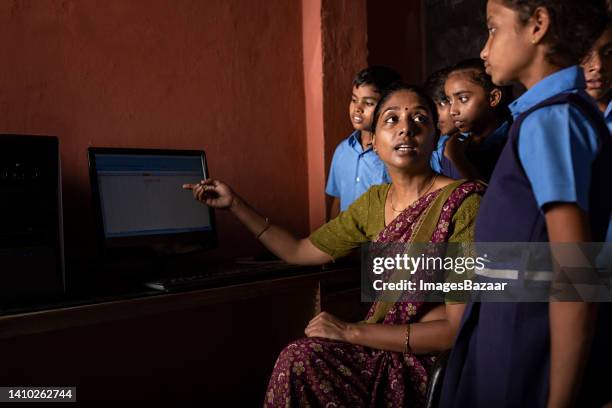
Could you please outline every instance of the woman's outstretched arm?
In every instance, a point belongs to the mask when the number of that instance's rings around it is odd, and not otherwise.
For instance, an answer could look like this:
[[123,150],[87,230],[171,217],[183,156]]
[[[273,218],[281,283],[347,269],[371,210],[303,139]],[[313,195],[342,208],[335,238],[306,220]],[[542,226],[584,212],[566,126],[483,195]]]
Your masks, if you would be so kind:
[[208,179],[196,184],[184,184],[182,188],[192,190],[195,199],[213,208],[229,210],[233,214],[271,251],[280,258],[289,263],[295,264],[312,265],[323,264],[333,260],[330,256],[313,245],[308,238],[298,238],[281,227],[270,223],[269,219],[261,215],[245,201],[240,197],[226,184],[217,180]]

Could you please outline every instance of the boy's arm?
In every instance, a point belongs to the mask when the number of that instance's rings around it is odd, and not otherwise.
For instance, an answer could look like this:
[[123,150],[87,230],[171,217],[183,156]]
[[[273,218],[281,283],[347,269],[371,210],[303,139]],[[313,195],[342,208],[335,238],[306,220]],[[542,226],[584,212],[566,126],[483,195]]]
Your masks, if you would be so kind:
[[[548,407],[568,407],[574,405],[579,390],[584,369],[589,353],[594,330],[597,305],[592,303],[580,302],[553,302],[549,302],[550,340],[551,344],[550,351],[550,385],[548,403]],[[578,205],[571,203],[553,203],[545,208],[545,217],[550,243],[564,243],[587,242],[591,240],[587,220],[587,216]]]

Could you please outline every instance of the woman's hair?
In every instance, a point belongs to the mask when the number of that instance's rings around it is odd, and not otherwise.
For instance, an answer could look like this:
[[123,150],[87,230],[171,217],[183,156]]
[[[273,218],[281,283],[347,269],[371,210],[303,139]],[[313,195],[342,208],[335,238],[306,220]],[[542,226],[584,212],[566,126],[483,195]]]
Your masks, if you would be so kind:
[[495,111],[499,118],[504,119],[508,119],[510,116],[508,105],[514,100],[513,95],[512,86],[499,86],[494,84],[490,75],[486,73],[484,61],[478,58],[472,58],[461,61],[449,69],[447,77],[456,72],[465,72],[470,74],[470,80],[483,88],[488,95],[492,90],[497,89],[501,91],[501,99],[499,103],[495,108]]
[[372,132],[375,133],[378,120],[382,112],[381,110],[389,98],[394,94],[401,91],[409,91],[414,93],[421,98],[425,102],[426,106],[430,112],[433,125],[437,135],[437,128],[436,124],[438,121],[438,116],[436,106],[425,90],[418,86],[401,82],[395,82],[388,86],[382,95],[374,110],[372,126]]
[[562,66],[578,64],[588,52],[592,45],[602,32],[608,18],[606,0],[502,0],[506,6],[518,12],[519,21],[525,25],[537,7],[544,7],[550,15],[550,22],[549,31],[551,47],[547,57],[552,63]]
[[425,89],[432,100],[436,103],[438,103],[447,99],[445,94],[444,87],[445,82],[448,75],[450,71],[450,67],[447,67],[434,72],[433,71],[426,80],[424,85]]
[[389,67],[383,66],[371,66],[359,71],[353,80],[353,86],[358,87],[362,85],[371,85],[379,91],[377,92],[383,93],[384,91],[390,84],[401,80],[401,75]]

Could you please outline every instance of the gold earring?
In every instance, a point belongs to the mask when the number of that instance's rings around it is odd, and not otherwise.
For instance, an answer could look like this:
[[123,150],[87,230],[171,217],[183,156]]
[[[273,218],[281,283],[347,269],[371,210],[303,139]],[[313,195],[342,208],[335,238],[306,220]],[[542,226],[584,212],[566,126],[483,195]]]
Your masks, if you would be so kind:
[[532,40],[532,44],[536,44],[537,43],[537,39],[533,38]]

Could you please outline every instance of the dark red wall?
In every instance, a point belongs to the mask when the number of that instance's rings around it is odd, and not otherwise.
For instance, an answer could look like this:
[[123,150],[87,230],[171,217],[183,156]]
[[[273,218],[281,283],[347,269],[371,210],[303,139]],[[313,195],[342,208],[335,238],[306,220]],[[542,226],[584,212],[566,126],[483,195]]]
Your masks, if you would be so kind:
[[368,64],[373,65],[387,65],[401,73],[405,81],[412,83],[418,83],[423,80],[423,65],[422,6],[422,0],[367,0],[368,24]]
[[325,162],[328,176],[333,155],[338,143],[347,137],[353,130],[349,117],[349,104],[352,91],[352,81],[356,73],[367,66],[368,47],[367,24],[368,18],[365,0],[323,0],[322,21],[324,81],[323,93],[325,128]]
[[[8,0],[0,2],[0,48],[4,57],[0,69],[0,132],[59,135],[63,164],[66,237],[69,251],[90,250],[93,241],[86,154],[87,146],[113,146],[206,149],[211,175],[227,181],[266,215],[297,232],[307,233],[308,213],[301,27],[301,10],[295,3],[282,0],[251,1],[237,0],[178,1],[156,0]],[[259,248],[252,237],[226,213],[218,217],[221,242],[227,252],[235,248],[237,254],[251,253]]]

